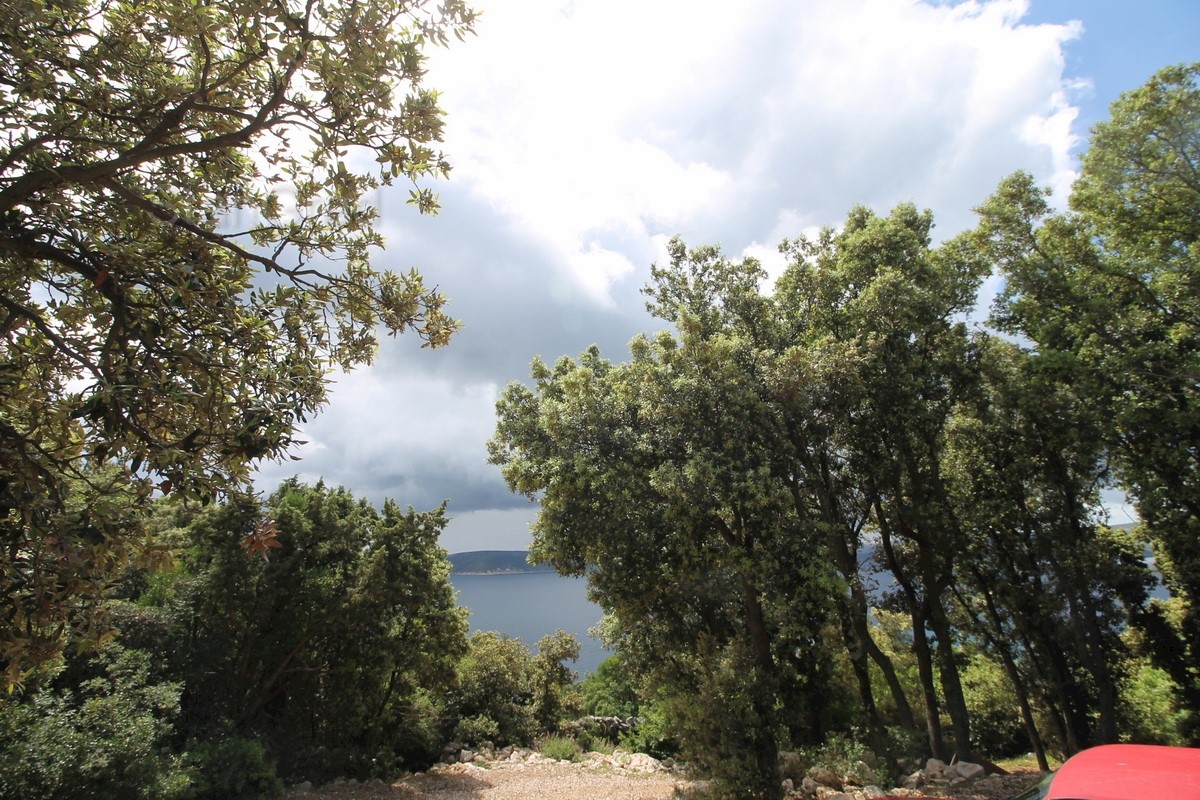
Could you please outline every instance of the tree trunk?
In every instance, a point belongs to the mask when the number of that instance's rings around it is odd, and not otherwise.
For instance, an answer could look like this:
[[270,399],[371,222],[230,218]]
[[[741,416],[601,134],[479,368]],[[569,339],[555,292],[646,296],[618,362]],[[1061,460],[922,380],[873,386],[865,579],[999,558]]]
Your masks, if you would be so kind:
[[759,727],[752,733],[757,744],[755,755],[760,796],[765,800],[781,800],[784,795],[778,757],[779,750],[776,735],[774,660],[772,656],[770,634],[766,626],[765,617],[756,589],[751,580],[743,577],[742,582],[747,625],[754,653],[754,672],[755,676],[752,703]]
[[988,640],[990,650],[998,656],[1013,686],[1021,712],[1023,724],[1032,749],[1041,771],[1046,772],[1050,770],[1043,741],[1038,730],[1034,719],[1027,689],[1005,640],[1004,628],[999,610],[983,576],[978,570],[972,569],[978,592],[983,597],[987,611],[987,617],[991,622],[991,629],[982,621],[977,618],[964,599],[956,593],[965,612],[969,615],[981,632]]
[[870,677],[868,655],[866,642],[871,639],[863,619],[862,630],[850,600],[839,598],[838,606],[845,645],[858,686],[860,698],[867,719],[868,735],[873,752],[882,756],[886,751],[886,737],[883,723],[874,699]]
[[944,760],[947,755],[941,724],[939,707],[933,676],[932,655],[925,628],[925,610],[923,606],[912,612],[913,651],[917,661],[925,708],[927,734],[931,755]]
[[927,736],[931,755],[938,758],[946,758],[946,752],[940,720],[940,711],[933,676],[932,657],[925,628],[927,609],[912,583],[904,573],[895,554],[891,538],[891,530],[883,514],[880,502],[876,499],[874,504],[881,534],[881,543],[889,569],[901,586],[910,614],[913,638],[913,652],[917,662],[925,710]]
[[897,709],[900,724],[907,729],[915,731],[917,727],[913,710],[896,673],[894,664],[888,655],[881,650],[872,638],[868,636],[868,653],[879,668],[883,675]]
[[939,676],[948,712],[951,718],[955,741],[954,746],[955,758],[959,761],[969,761],[971,752],[969,718],[953,648],[953,639],[949,624],[938,597],[927,598],[930,624],[937,638],[937,651],[939,659]]

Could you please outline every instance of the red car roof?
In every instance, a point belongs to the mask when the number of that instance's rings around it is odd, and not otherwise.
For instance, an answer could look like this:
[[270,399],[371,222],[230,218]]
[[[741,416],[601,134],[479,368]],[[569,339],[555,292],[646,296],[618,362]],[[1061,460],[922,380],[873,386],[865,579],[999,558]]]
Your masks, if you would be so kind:
[[1046,800],[1185,800],[1200,800],[1200,748],[1192,748],[1144,745],[1102,745],[1081,752],[1067,760],[1055,774],[1050,785]]

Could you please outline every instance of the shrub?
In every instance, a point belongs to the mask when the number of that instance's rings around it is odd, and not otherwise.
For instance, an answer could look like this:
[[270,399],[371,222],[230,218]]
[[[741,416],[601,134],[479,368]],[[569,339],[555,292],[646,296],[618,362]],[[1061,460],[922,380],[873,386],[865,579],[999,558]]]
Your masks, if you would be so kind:
[[149,659],[145,653],[110,645],[93,659],[103,676],[84,681],[77,690],[44,688],[26,699],[6,702],[0,710],[0,798],[85,797],[101,800],[135,798],[166,800],[190,797],[191,777],[179,758],[170,751],[173,720],[179,712],[179,685],[170,683],[152,684],[148,680]]
[[545,738],[540,744],[539,749],[544,756],[557,760],[577,761],[579,750],[575,742],[570,738],[555,736]]
[[219,740],[190,742],[185,755],[193,772],[195,789],[192,796],[196,800],[252,800],[256,798],[277,797],[283,793],[283,783],[277,776],[273,765],[269,763],[262,745],[256,741],[233,736]]
[[453,738],[457,741],[471,745],[479,745],[486,741],[494,742],[500,739],[500,725],[493,719],[484,715],[477,715],[461,719],[455,727]]
[[863,744],[844,734],[835,733],[828,736],[824,743],[816,747],[807,748],[800,751],[801,760],[806,770],[818,766],[826,768],[840,775],[856,775],[858,763],[866,760],[870,755],[869,749]]
[[503,744],[530,744],[538,728],[533,709],[533,656],[524,642],[493,632],[477,632],[471,637],[469,651],[459,664],[453,712],[459,718],[454,731],[463,733],[459,741],[475,743],[488,740]]
[[625,718],[639,715],[639,705],[635,684],[627,668],[619,655],[613,655],[601,662],[595,673],[587,676],[581,683],[585,713],[597,716],[613,716]]
[[983,655],[974,655],[961,675],[965,700],[970,714],[972,738],[976,747],[989,756],[1002,757],[1019,754],[1029,747],[1027,735],[1023,724],[1015,690],[1001,666]]
[[674,728],[662,703],[658,702],[652,702],[641,705],[641,713],[634,727],[620,738],[619,744],[630,751],[645,753],[660,759],[679,755],[679,744],[674,734]]
[[1122,688],[1121,709],[1127,741],[1171,745],[1187,745],[1181,732],[1189,714],[1178,701],[1179,687],[1165,671],[1142,660],[1133,660],[1130,675]]

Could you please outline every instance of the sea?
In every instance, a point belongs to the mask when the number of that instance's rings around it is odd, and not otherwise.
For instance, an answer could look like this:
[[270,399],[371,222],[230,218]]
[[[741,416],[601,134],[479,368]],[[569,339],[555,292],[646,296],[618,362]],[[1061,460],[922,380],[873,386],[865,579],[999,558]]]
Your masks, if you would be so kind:
[[458,604],[470,611],[470,631],[495,631],[521,640],[534,650],[539,639],[560,629],[574,635],[582,646],[579,661],[569,665],[582,678],[596,671],[599,664],[610,654],[587,631],[602,618],[602,609],[586,597],[586,579],[560,576],[552,571],[490,575],[451,575],[451,581],[458,593]]

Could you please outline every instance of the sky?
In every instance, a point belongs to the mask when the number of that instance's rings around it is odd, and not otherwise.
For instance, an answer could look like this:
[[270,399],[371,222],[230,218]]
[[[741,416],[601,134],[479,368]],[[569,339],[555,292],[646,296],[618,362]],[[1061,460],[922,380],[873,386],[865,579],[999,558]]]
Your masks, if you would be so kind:
[[[778,242],[840,222],[859,203],[884,214],[903,201],[932,210],[941,239],[972,226],[974,208],[1012,171],[1027,170],[1064,202],[1092,125],[1106,118],[1109,104],[1168,64],[1200,61],[1200,4],[1192,0],[740,0],[476,0],[483,14],[473,38],[432,52],[426,84],[438,90],[447,116],[443,148],[454,167],[450,179],[432,184],[443,208],[436,217],[422,216],[405,204],[408,188],[399,186],[368,199],[379,208],[387,247],[374,258],[375,265],[403,271],[415,267],[445,294],[463,329],[445,349],[423,350],[414,336],[384,338],[375,364],[335,378],[328,407],[304,428],[298,461],[262,464],[255,486],[267,492],[286,476],[344,486],[378,504],[388,497],[423,511],[448,501],[449,524],[440,542],[449,551],[527,548],[536,507],[508,491],[497,468],[487,464],[485,444],[494,431],[494,402],[507,383],[528,380],[530,360],[575,356],[594,342],[611,361],[625,360],[629,339],[662,326],[645,312],[640,290],[674,234],[693,246],[718,242],[729,256],[755,255],[773,275],[782,269]],[[1129,521],[1118,501],[1112,522]]]

